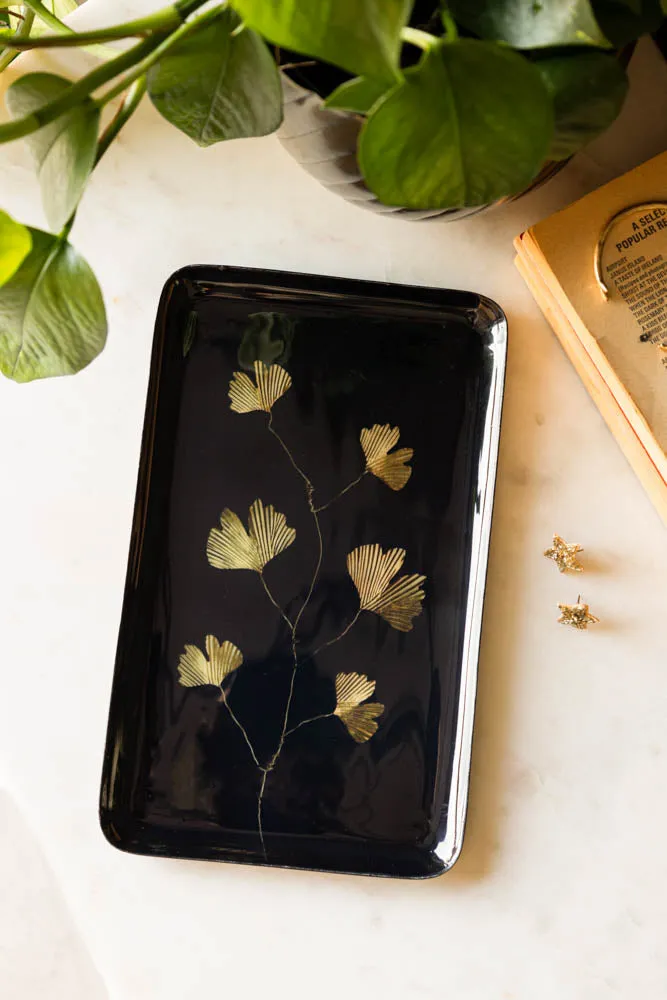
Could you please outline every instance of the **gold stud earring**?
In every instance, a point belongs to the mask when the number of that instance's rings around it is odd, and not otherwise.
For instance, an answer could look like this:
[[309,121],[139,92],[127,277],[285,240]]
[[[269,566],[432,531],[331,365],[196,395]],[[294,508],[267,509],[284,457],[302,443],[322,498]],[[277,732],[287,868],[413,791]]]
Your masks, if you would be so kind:
[[589,624],[599,623],[599,619],[590,613],[589,609],[589,605],[581,602],[581,595],[579,595],[576,604],[572,605],[559,603],[558,607],[561,612],[558,622],[580,630],[586,630]]
[[556,563],[560,572],[583,572],[583,565],[576,558],[578,553],[584,551],[582,547],[575,543],[571,544],[567,543],[558,535],[554,533],[552,546],[544,551],[544,555]]

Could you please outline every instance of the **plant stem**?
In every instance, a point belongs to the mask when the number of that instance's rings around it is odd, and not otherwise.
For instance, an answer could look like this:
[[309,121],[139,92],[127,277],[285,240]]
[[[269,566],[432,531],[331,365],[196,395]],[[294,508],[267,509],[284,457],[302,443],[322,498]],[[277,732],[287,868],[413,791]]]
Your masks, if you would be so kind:
[[[8,39],[6,43],[8,47],[19,49],[52,48],[82,46],[132,37],[145,36],[155,31],[162,32],[170,32],[181,26],[183,19],[175,7],[168,7],[151,15],[111,27],[83,32],[75,32],[70,29],[65,33],[60,32],[55,35],[47,35],[30,39]],[[64,23],[60,22],[63,28],[69,28]]]
[[125,90],[137,79],[142,76],[176,44],[189,35],[199,30],[219,15],[221,8],[219,6],[205,12],[195,19],[183,24],[175,31],[165,38],[161,35],[155,36],[148,40],[153,46],[149,53],[122,78],[100,97],[98,103],[104,106]]
[[457,25],[451,13],[444,6],[441,12],[441,17],[445,30],[445,36],[447,41],[450,42],[456,41],[459,37]]
[[68,33],[74,33],[70,27],[65,24],[45,6],[41,2],[41,0],[22,0],[23,5],[31,9],[41,21],[60,34],[65,30]]
[[121,130],[138,107],[146,91],[147,84],[146,77],[142,76],[137,79],[131,87],[116,114],[99,139],[95,163],[97,165]]
[[0,143],[21,138],[38,130],[51,122],[120,74],[128,70],[133,70],[99,100],[102,106],[127,88],[142,75],[177,42],[218,15],[219,7],[206,12],[196,19],[183,25],[166,38],[160,33],[156,33],[89,73],[74,84],[60,97],[22,118],[0,125]]
[[120,39],[143,34],[149,31],[171,31],[179,27],[191,14],[204,5],[207,0],[176,0],[173,4],[145,17],[97,31],[84,32],[78,33],[52,13],[40,0],[22,0],[23,4],[28,7],[46,24],[57,33],[56,38],[34,39],[35,47],[48,47],[54,45],[80,45]]
[[59,243],[65,242],[67,240],[73,226],[76,216],[76,211],[74,211],[61,230],[58,234],[58,239]]
[[108,62],[98,67],[75,83],[61,96],[28,115],[0,125],[0,143],[14,140],[32,133],[53,121],[121,72],[133,66],[154,50],[159,45],[160,36],[144,40]]
[[349,491],[361,482],[361,481],[368,472],[366,468],[355,480],[350,483],[330,500],[325,504],[315,508],[315,511],[318,513],[325,510]]
[[308,67],[317,65],[317,62],[314,60],[308,60],[304,61],[280,64],[278,68],[282,71],[285,71],[300,68]]
[[173,6],[179,14],[182,20],[184,21],[193,13],[203,6],[207,0],[175,0]]
[[202,7],[207,0],[182,0],[144,17],[109,27],[85,32],[77,32],[53,15],[37,0],[30,3],[26,0],[27,5],[32,8],[32,17],[39,6],[40,15],[58,34],[29,39],[16,37],[5,41],[7,47],[19,49],[54,47],[82,46],[133,37],[144,36],[153,32],[163,32],[168,33],[180,27],[191,13]]
[[[12,39],[28,39],[33,25],[35,16],[33,10],[26,10],[24,17],[20,22]],[[9,51],[3,51],[0,57],[0,72],[4,71],[18,55],[17,52],[9,50],[9,44],[10,39],[3,39],[4,43]]]
[[410,27],[404,27],[401,32],[401,39],[406,42],[422,49],[425,51],[438,44],[439,40],[436,36],[422,30]]

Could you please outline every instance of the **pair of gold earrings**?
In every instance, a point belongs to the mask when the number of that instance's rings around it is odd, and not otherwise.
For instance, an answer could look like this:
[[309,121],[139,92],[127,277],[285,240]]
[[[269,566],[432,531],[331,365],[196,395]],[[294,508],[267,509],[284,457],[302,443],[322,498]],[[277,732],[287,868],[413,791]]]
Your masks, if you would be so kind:
[[[551,547],[544,551],[544,555],[556,563],[560,572],[582,572],[584,568],[576,556],[585,550],[576,543],[572,544],[565,542],[559,535],[554,534]],[[582,602],[580,594],[576,603],[571,605],[559,603],[558,607],[561,613],[558,622],[580,630],[586,630],[589,624],[599,623],[599,619],[590,613],[589,605]]]

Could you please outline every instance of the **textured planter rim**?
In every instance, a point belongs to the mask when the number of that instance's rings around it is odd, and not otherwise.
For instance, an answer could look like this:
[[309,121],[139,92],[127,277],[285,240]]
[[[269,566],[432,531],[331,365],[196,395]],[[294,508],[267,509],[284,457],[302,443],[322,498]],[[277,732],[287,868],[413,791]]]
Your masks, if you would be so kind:
[[360,207],[375,213],[411,221],[438,219],[446,221],[456,221],[470,217],[515,200],[540,186],[563,169],[568,160],[546,163],[531,184],[517,194],[486,205],[459,209],[416,210],[384,205],[366,185],[357,160],[357,142],[363,123],[363,117],[352,113],[326,108],[323,99],[313,91],[296,84],[283,70],[284,120],[277,134],[282,146],[299,165],[331,192]]

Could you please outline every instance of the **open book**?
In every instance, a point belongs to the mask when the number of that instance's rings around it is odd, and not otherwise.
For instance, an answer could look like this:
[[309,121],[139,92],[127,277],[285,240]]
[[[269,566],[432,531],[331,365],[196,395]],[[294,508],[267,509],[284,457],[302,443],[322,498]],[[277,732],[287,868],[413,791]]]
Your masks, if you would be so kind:
[[667,511],[667,153],[661,154],[527,230],[516,239],[516,264],[623,451],[666,523]]

